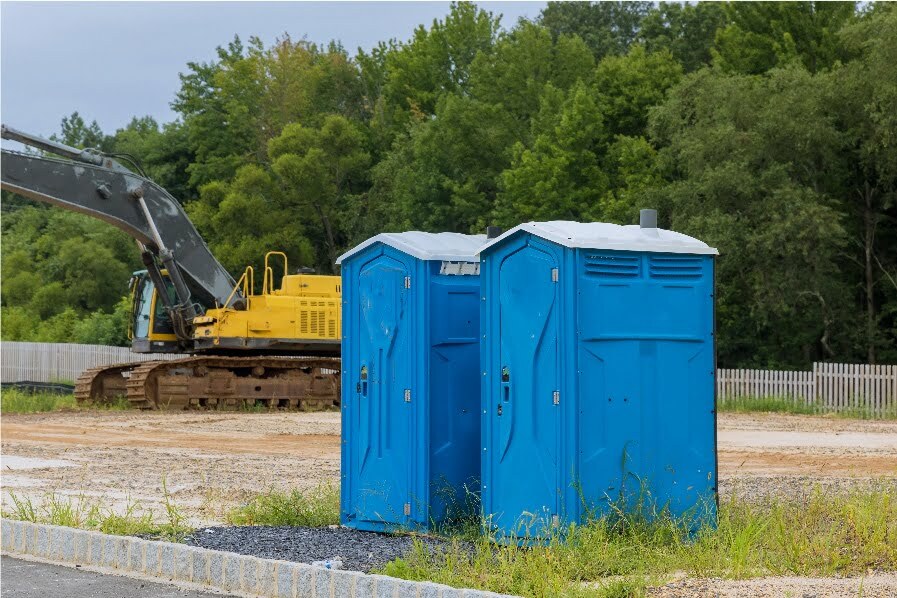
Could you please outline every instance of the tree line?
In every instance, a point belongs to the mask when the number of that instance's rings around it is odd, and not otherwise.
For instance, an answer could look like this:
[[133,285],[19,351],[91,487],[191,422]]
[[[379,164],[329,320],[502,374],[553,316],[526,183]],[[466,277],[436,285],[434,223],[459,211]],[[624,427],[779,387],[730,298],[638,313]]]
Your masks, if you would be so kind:
[[[805,367],[814,360],[894,362],[897,356],[897,12],[889,3],[551,3],[535,18],[501,29],[497,16],[470,3],[454,3],[445,17],[418,27],[409,40],[388,40],[367,51],[348,52],[338,41],[323,45],[285,35],[269,46],[256,38],[227,42],[210,62],[187,63],[171,105],[178,118],[166,124],[144,116],[109,135],[76,113],[63,119],[58,139],[74,145],[134,155],[149,176],[179,198],[218,259],[236,276],[272,249],[284,250],[292,262],[332,273],[339,252],[378,232],[408,230],[482,232],[487,225],[512,226],[524,221],[557,219],[635,223],[639,207],[659,208],[661,226],[689,234],[719,248],[717,306],[719,364],[725,367]],[[128,302],[121,300],[130,271],[140,268],[137,251],[123,234],[88,218],[3,195],[3,339],[123,343]]]

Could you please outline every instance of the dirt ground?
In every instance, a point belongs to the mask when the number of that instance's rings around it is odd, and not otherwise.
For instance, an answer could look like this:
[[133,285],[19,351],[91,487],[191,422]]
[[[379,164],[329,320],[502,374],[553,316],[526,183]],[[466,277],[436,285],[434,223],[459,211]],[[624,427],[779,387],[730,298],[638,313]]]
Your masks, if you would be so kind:
[[[265,488],[310,488],[322,483],[339,483],[339,413],[198,413],[96,412],[80,411],[1,416],[0,421],[3,503],[9,506],[9,492],[38,498],[48,492],[99,497],[123,506],[128,500],[152,509],[161,505],[163,478],[171,497],[197,525],[220,523],[226,510]],[[720,414],[718,421],[719,471],[721,492],[764,494],[784,485],[820,483],[841,485],[879,477],[897,478],[897,423],[772,414]]]
[[[210,413],[80,412],[4,415],[0,419],[2,484],[4,510],[10,508],[10,493],[39,499],[49,492],[102,499],[103,504],[121,510],[128,502],[162,513],[163,479],[171,498],[196,526],[221,523],[227,510],[266,488],[310,488],[322,483],[339,484],[339,413]],[[897,480],[897,421],[880,422],[820,417],[770,414],[719,414],[718,433],[720,492],[759,496],[798,491],[817,485],[842,487],[882,479]],[[687,580],[682,587],[665,587],[662,595],[781,595],[786,588],[775,581],[724,582],[711,580]],[[840,582],[837,588],[799,579],[786,582],[789,594],[798,595],[856,595],[854,582]],[[891,575],[884,578],[886,593],[897,592],[897,580]],[[866,585],[863,595],[874,595],[878,580]]]
[[160,513],[164,494],[163,479],[171,500],[197,525],[221,523],[227,510],[266,488],[311,488],[323,482],[339,482],[339,413],[197,413],[85,412],[3,415],[0,424],[2,481],[4,509],[10,506],[10,493],[38,498],[49,492],[88,497],[102,497],[103,504],[121,509],[130,501]]
[[760,598],[892,598],[897,594],[897,573],[874,573],[862,578],[818,578],[796,577],[772,577],[741,580],[701,579],[686,579],[649,590],[647,596],[667,598],[689,598],[697,596],[719,598],[739,598],[743,597]]

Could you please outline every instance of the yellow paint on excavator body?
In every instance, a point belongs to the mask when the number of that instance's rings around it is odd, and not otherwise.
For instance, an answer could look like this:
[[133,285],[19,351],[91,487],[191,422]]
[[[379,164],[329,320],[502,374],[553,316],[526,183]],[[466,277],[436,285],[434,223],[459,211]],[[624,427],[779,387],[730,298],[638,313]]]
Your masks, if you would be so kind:
[[[341,280],[339,276],[307,274],[288,274],[287,258],[282,252],[269,252],[265,258],[265,271],[260,295],[254,292],[254,272],[252,267],[248,267],[238,282],[235,290],[241,290],[246,309],[222,308],[208,309],[205,315],[194,319],[194,339],[284,339],[302,342],[339,341],[341,337]],[[282,258],[284,275],[280,279],[280,285],[276,287],[273,270],[269,263],[272,257]]]

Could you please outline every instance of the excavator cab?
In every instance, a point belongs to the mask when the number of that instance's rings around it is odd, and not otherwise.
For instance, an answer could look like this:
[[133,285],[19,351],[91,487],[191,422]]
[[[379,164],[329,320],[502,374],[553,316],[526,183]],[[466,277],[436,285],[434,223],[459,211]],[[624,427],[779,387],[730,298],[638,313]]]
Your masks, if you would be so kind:
[[[137,353],[168,352],[180,352],[184,349],[179,345],[169,313],[164,302],[159,298],[156,287],[150,278],[147,270],[142,270],[133,273],[130,284],[131,310],[129,322],[129,337],[132,343],[132,350]],[[176,296],[176,291],[166,271],[162,270],[168,296],[173,302]]]

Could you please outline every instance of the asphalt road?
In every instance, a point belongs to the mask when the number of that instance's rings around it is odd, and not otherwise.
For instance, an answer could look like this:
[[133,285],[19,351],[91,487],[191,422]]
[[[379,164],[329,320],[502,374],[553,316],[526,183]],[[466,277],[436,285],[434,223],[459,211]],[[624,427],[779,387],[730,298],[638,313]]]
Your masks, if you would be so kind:
[[173,585],[152,583],[125,577],[103,574],[66,567],[21,560],[4,556],[0,560],[0,594],[4,598],[68,598],[76,596],[80,598],[197,598],[214,597],[221,598],[222,594],[217,594],[183,590]]

